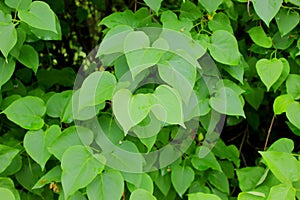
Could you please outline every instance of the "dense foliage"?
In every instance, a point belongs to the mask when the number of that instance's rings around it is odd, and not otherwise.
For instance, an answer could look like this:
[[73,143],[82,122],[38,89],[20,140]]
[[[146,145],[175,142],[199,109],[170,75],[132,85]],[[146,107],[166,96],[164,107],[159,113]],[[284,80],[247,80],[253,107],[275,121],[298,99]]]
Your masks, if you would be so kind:
[[31,199],[110,200],[118,199],[143,200],[197,199],[218,200],[236,199],[241,200],[287,200],[300,199],[300,170],[298,138],[300,134],[300,73],[299,0],[143,0],[63,0],[34,1],[30,0],[0,0],[0,198],[7,200]]

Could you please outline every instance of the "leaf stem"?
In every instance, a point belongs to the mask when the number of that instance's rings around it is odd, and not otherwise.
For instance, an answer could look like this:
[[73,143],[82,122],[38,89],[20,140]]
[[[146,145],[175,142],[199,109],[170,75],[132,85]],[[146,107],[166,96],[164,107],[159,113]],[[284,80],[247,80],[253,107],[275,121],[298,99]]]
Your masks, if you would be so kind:
[[275,115],[273,115],[270,126],[268,130],[267,136],[264,147],[264,151],[266,151],[267,146],[271,132],[274,122],[275,118]]

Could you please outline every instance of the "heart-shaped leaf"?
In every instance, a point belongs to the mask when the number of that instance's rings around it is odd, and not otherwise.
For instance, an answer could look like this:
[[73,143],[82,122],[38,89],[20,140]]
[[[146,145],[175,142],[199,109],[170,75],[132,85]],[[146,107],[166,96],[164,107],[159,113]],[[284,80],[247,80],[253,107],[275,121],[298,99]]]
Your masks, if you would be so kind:
[[290,72],[290,66],[288,61],[284,58],[280,58],[280,59],[283,64],[283,69],[281,74],[279,78],[272,86],[272,87],[274,90],[275,91],[282,85],[288,76]]
[[267,88],[267,91],[270,91],[269,90],[274,83],[278,80],[282,72],[283,68],[283,64],[281,60],[275,58],[271,60],[265,59],[260,59],[256,64],[256,69],[259,76],[261,80]]
[[260,18],[264,21],[267,26],[269,26],[269,24],[271,21],[275,16],[279,10],[282,4],[283,0],[252,0],[252,1],[255,11]]
[[151,193],[146,190],[142,189],[138,189],[134,191],[133,191],[130,196],[129,200],[157,200],[156,197],[154,197]]
[[19,152],[19,150],[5,145],[0,144],[0,173],[4,171],[11,163],[13,159]]
[[300,98],[300,75],[296,74],[290,74],[287,79],[286,82],[287,93],[293,96],[296,100]]
[[291,10],[282,8],[284,9],[280,9],[280,10],[277,14],[275,18],[279,31],[282,37],[284,36],[296,27],[300,20],[298,12],[295,12]]
[[271,37],[268,37],[264,31],[262,27],[263,26],[259,26],[251,28],[248,32],[251,38],[254,42],[256,44],[262,47],[267,48],[273,47],[272,46],[272,41]]
[[37,52],[32,46],[28,45],[25,45],[21,47],[20,53],[17,59],[18,61],[27,67],[31,69],[36,73],[38,69],[39,63],[39,57]]
[[0,58],[0,89],[2,85],[3,85],[9,80],[13,73],[15,68],[15,64],[16,64],[14,60],[12,59],[8,59],[7,63],[1,56]]
[[0,46],[0,50],[6,59],[9,53],[13,48],[17,42],[17,32],[13,23],[8,23],[10,24],[1,24],[0,27],[0,35],[1,41]]
[[220,6],[223,1],[221,0],[198,0],[199,3],[211,14],[216,11],[219,6]]
[[186,191],[191,185],[193,180],[194,180],[195,175],[193,169],[190,167],[176,165],[172,167],[171,172],[171,180],[174,187],[174,188],[181,198],[183,195]]
[[290,122],[299,129],[300,129],[300,104],[297,102],[295,102],[291,104],[287,107],[286,111],[286,115]]
[[144,1],[147,5],[148,6],[157,13],[158,12],[161,5],[162,0],[144,0]]
[[285,94],[283,95],[277,96],[273,104],[273,108],[274,114],[279,115],[286,111],[290,104],[292,104],[294,101],[294,97],[289,94]]

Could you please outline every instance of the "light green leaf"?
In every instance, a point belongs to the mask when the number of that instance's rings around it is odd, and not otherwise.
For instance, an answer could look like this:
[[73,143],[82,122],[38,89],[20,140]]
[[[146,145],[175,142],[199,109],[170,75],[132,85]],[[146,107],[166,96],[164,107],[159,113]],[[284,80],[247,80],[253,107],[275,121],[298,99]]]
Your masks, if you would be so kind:
[[216,196],[218,195],[212,194],[207,194],[199,192],[196,193],[188,194],[188,200],[201,200],[199,199],[208,200],[221,200],[220,197]]
[[211,43],[208,47],[209,50],[212,57],[217,61],[223,64],[230,65],[238,65],[240,61],[240,54],[238,49],[238,45],[235,37],[227,31],[221,30],[217,30],[212,34],[211,39]]
[[65,129],[52,143],[48,148],[49,152],[53,154],[57,159],[61,160],[64,152],[70,147],[72,146],[79,145],[89,145],[92,143],[94,136],[93,132],[89,129],[85,127],[79,126],[72,126],[70,127]]
[[286,138],[281,138],[276,141],[269,147],[267,151],[276,151],[281,152],[292,153],[292,152],[294,148],[294,144],[293,140]]
[[[285,184],[291,184],[291,182],[300,180],[300,164],[298,160],[293,156],[289,153],[283,152],[268,151],[266,152],[258,152],[261,154],[267,165],[278,180]],[[284,163],[284,165],[281,164]]]
[[65,198],[73,194],[78,190],[86,186],[91,183],[96,176],[104,170],[105,159],[102,155],[98,154],[93,154],[90,148],[79,145],[73,146],[68,148],[63,155],[61,163],[62,171],[62,185],[64,190]]
[[162,0],[144,0],[144,1],[147,5],[148,6],[157,13],[158,13],[159,9],[160,9]]
[[196,20],[202,17],[203,15],[199,8],[193,3],[190,1],[183,1],[181,5],[180,12],[180,19],[186,18],[192,21]]
[[29,11],[25,10],[20,10],[18,13],[18,17],[23,21],[28,24],[28,25],[38,29],[51,31],[55,33],[58,33],[56,27],[55,13],[51,10],[50,6],[46,3],[41,1],[35,1],[30,4],[30,6]]
[[131,117],[135,124],[137,124],[139,123],[148,115],[151,108],[154,100],[152,95],[150,94],[137,94],[133,96],[132,96],[129,109]]
[[36,74],[38,69],[39,63],[39,57],[37,52],[32,46],[28,45],[25,45],[21,48],[20,53],[17,59],[18,61],[27,67],[31,69],[32,69]]
[[288,77],[286,81],[286,85],[287,93],[293,96],[295,100],[300,99],[300,75],[296,74],[291,74],[289,75],[288,76]]
[[[8,189],[13,193],[14,197],[15,200],[20,200],[20,196],[18,190],[15,188],[13,180],[9,178],[5,177],[1,177],[0,180],[0,188],[3,188]],[[1,199],[2,197],[0,193]]]
[[154,114],[160,121],[165,122],[171,124],[178,124],[184,127],[185,127],[183,119],[182,101],[177,91],[174,89],[166,85],[162,85],[158,86],[153,94],[154,96],[157,100],[157,104],[152,106],[151,110]]
[[9,53],[13,48],[17,42],[17,32],[13,23],[8,23],[10,24],[1,24],[0,27],[0,35],[1,41],[0,46],[0,50],[6,59]]
[[[138,20],[134,14],[131,10],[127,10],[123,12],[116,12],[108,16],[103,19],[102,20],[99,24],[100,25],[104,25],[108,27],[109,28],[113,28],[118,26],[119,25],[127,25],[133,28],[134,28],[137,26],[138,22]],[[120,41],[117,42],[120,43]]]
[[281,86],[288,76],[290,72],[290,66],[288,61],[284,58],[280,58],[281,61],[283,65],[283,69],[281,74],[279,78],[272,86],[272,87],[274,90],[275,91]]
[[0,88],[1,90],[1,86],[5,84],[11,77],[15,69],[15,64],[16,64],[14,60],[12,59],[8,59],[8,61],[5,61],[1,56],[0,59]]
[[241,192],[240,194],[239,192],[238,199],[239,200],[265,200],[265,194],[260,192]]
[[229,194],[229,184],[228,180],[226,176],[223,172],[215,171],[213,171],[209,173],[208,179],[209,183],[211,183],[214,187],[223,192],[227,194]]
[[8,118],[8,119],[22,127],[22,128],[32,130],[36,130],[41,129],[44,125],[44,121],[42,118],[46,112],[46,108],[45,104],[43,100],[37,97],[30,96],[26,96],[15,101],[11,104],[2,112],[6,114]]
[[218,12],[220,13],[215,14],[212,19],[208,22],[208,26],[211,31],[222,30],[229,31],[227,32],[233,33],[233,30],[229,19],[227,15],[222,12]]
[[174,187],[174,188],[181,198],[183,195],[191,185],[195,177],[195,176],[194,172],[192,168],[188,166],[182,166],[176,165],[171,168],[171,180]]
[[124,172],[123,174],[124,178],[127,183],[128,190],[132,192],[137,189],[144,189],[151,193],[153,193],[154,189],[153,182],[151,178],[148,174],[144,173],[140,174],[134,173],[126,173]]
[[244,167],[246,168],[237,169],[236,173],[238,178],[239,184],[240,189],[243,191],[250,191],[256,187],[259,182],[261,178],[264,174],[265,173],[265,169],[262,167]]
[[223,114],[232,115],[242,116],[245,117],[245,115],[243,109],[243,105],[238,94],[237,94],[230,88],[225,87],[217,90],[214,97],[210,98],[209,103],[213,109]]
[[269,196],[268,194],[267,200],[295,200],[296,189],[291,186],[285,185],[286,184],[281,184],[279,185],[273,186],[270,191]]
[[[217,160],[215,156],[207,147],[203,146],[196,149],[196,153],[197,157],[193,157],[191,161],[194,168],[201,171],[204,171],[211,168],[211,169],[219,171],[222,171],[221,167]],[[208,152],[206,156],[205,154],[205,157],[201,156],[200,153],[202,151],[206,151]],[[207,150],[204,150],[205,149]]]
[[90,106],[94,106],[105,102],[105,100],[110,100],[112,97],[115,88],[116,82],[114,75],[106,71],[101,72],[97,71],[98,72],[94,72],[87,77],[83,82],[82,86],[80,90],[79,99],[79,109],[82,108]]
[[129,200],[157,200],[151,193],[143,189],[138,189],[134,191],[133,191],[130,196]]
[[12,8],[16,9],[17,11],[20,10],[27,10],[29,7],[32,1],[33,0],[5,0],[5,4]]
[[260,18],[264,21],[267,26],[269,26],[269,24],[271,21],[275,16],[279,10],[282,4],[283,0],[263,0],[265,1],[259,0],[252,0],[252,1],[255,11]]
[[300,129],[300,103],[298,102],[293,102],[295,103],[291,103],[287,108],[286,111],[286,115],[290,122],[299,129]]
[[271,87],[279,78],[283,70],[283,64],[281,60],[279,59],[274,58],[271,60],[270,60],[263,58],[264,59],[260,59],[256,64],[256,69],[259,76],[262,81],[267,88],[267,91],[269,91]]
[[58,117],[62,116],[62,114],[66,106],[72,95],[72,91],[70,90],[66,90],[68,91],[64,91],[61,93],[57,93],[51,96],[48,100],[46,105],[47,109],[47,115],[54,118],[58,118]]
[[30,27],[30,31],[38,38],[44,40],[60,40],[62,39],[62,35],[61,28],[59,20],[57,16],[55,16],[55,20],[56,28],[57,32],[53,32],[53,31],[38,29],[33,27]]
[[279,115],[285,112],[286,112],[286,111],[290,104],[291,105],[294,101],[294,97],[289,94],[285,94],[283,95],[277,96],[273,104],[273,110],[275,115]]
[[219,6],[220,6],[223,1],[224,0],[213,0],[215,1],[209,0],[198,0],[199,3],[211,14],[216,11]]
[[275,18],[280,34],[282,37],[289,33],[291,31],[296,27],[300,20],[298,12],[295,12],[292,10],[282,8],[277,14]]
[[119,171],[109,170],[105,171],[96,177],[87,187],[87,195],[89,199],[90,200],[100,200],[98,199],[105,200],[120,200],[122,196],[124,188],[124,180],[121,173]]
[[256,44],[259,46],[266,48],[271,48],[272,46],[272,41],[271,37],[268,37],[264,31],[262,27],[263,26],[258,26],[251,28],[248,32],[251,38],[254,42]]
[[193,28],[193,24],[190,20],[185,18],[180,18],[182,19],[178,20],[177,15],[173,12],[169,10],[162,12],[161,18],[160,18],[163,25],[163,28],[166,29],[175,30],[178,34],[183,33],[184,33],[188,35],[190,34],[189,31]]
[[0,144],[0,173],[4,171],[11,163],[13,159],[19,152],[19,150],[5,145]]
[[171,186],[171,180],[169,172],[168,174],[158,176],[154,181],[159,190],[166,196],[167,196],[170,190]]
[[12,191],[6,188],[0,187],[0,194],[1,198],[5,199],[6,200],[15,200],[15,197]]
[[51,155],[49,151],[48,150],[48,146],[50,146],[55,139],[60,135],[61,131],[60,132],[60,127],[56,125],[53,125],[48,129],[44,132],[43,130],[33,131],[28,131],[25,136],[24,139],[24,147],[26,151],[30,156],[33,160],[34,160],[41,166],[42,170],[44,170],[46,162],[47,162]]
[[46,185],[51,183],[52,182],[61,182],[61,177],[62,171],[60,165],[57,165],[49,171],[43,176],[39,179],[33,187],[32,189],[38,189],[44,187]]

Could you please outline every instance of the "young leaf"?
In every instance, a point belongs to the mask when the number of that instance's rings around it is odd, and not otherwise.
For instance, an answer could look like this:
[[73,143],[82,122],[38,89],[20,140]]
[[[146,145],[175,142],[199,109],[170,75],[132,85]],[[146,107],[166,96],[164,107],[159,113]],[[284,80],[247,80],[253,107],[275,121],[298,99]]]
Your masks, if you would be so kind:
[[41,1],[35,1],[30,4],[30,6],[29,11],[25,10],[20,10],[18,13],[18,17],[23,21],[28,24],[28,25],[38,29],[51,31],[55,33],[58,33],[56,27],[55,13],[51,10],[50,6],[46,3]]
[[41,129],[44,125],[44,121],[42,118],[46,112],[46,108],[45,104],[43,100],[37,97],[30,96],[26,96],[15,101],[6,108],[3,112],[8,118],[8,119],[22,127],[22,128],[32,130],[36,130]]
[[8,59],[7,63],[1,56],[0,58],[0,88],[1,90],[1,86],[5,84],[11,77],[15,69],[15,64],[16,64],[14,60],[12,59]]
[[262,81],[267,88],[267,91],[269,91],[271,87],[279,78],[283,70],[283,64],[281,60],[275,58],[271,60],[270,60],[263,58],[264,59],[260,59],[256,64],[256,69],[259,76]]
[[30,157],[34,160],[41,166],[42,170],[44,170],[46,162],[47,162],[51,155],[52,154],[48,151],[48,147],[53,143],[53,141],[61,134],[60,127],[56,125],[53,125],[48,129],[44,132],[43,130],[33,131],[28,131],[25,136],[24,139],[24,147],[26,151],[30,156]]
[[211,39],[211,43],[208,47],[209,50],[212,57],[217,61],[223,64],[230,65],[238,65],[240,61],[240,54],[238,49],[238,45],[235,37],[227,31],[221,30],[217,30],[212,34]]
[[291,10],[282,8],[277,14],[275,18],[277,24],[281,37],[285,36],[287,34],[295,28],[299,22],[300,19],[299,16],[298,12],[295,12]]
[[264,21],[267,26],[269,26],[269,24],[271,21],[275,16],[279,10],[282,4],[283,0],[263,0],[265,1],[257,0],[252,0],[252,1],[255,11],[260,18]]
[[295,103],[291,103],[287,108],[286,111],[286,115],[290,122],[299,129],[300,129],[300,106],[299,102],[293,102]]
[[124,180],[121,173],[119,171],[111,170],[107,170],[109,171],[105,171],[96,177],[87,187],[87,195],[89,199],[90,200],[100,200],[98,199],[107,200],[119,200],[122,196],[124,188]]
[[286,81],[286,85],[287,93],[293,96],[295,100],[300,99],[300,75],[296,74],[290,74],[287,79]]
[[17,42],[17,32],[13,23],[8,23],[10,24],[1,24],[0,27],[0,36],[1,40],[0,45],[0,50],[6,59],[9,53],[13,48]]
[[277,96],[273,104],[273,110],[275,115],[279,115],[285,112],[286,112],[286,111],[290,104],[291,105],[294,101],[294,97],[289,94],[285,94],[283,95]]
[[221,0],[215,0],[213,1],[209,0],[198,0],[199,3],[211,14],[216,11],[218,7],[222,4],[223,1]]
[[159,10],[161,5],[162,0],[144,0],[144,1],[147,5],[148,6],[157,13],[158,13]]
[[62,171],[62,185],[64,190],[65,198],[73,194],[78,190],[86,186],[91,183],[96,176],[104,170],[105,159],[102,155],[98,154],[93,154],[90,148],[80,145],[76,145],[78,146],[73,146],[68,148],[63,155],[61,163]]
[[[300,164],[298,160],[295,157],[288,153],[282,152],[269,151],[265,152],[258,152],[261,154],[267,165],[278,180],[285,184],[291,184],[291,182],[300,180]],[[284,163],[284,165],[281,164]]]
[[12,191],[6,188],[4,188],[0,187],[0,194],[1,198],[5,199],[6,200],[15,200],[15,197]]
[[130,196],[129,200],[157,200],[151,193],[143,189],[138,189],[134,191],[133,191]]
[[174,187],[179,196],[182,197],[183,195],[191,185],[193,181],[195,176],[194,172],[192,168],[188,166],[182,166],[176,165],[172,167],[171,172],[171,180]]
[[25,45],[21,48],[20,53],[17,59],[18,61],[27,67],[33,70],[35,74],[36,73],[37,73],[38,68],[39,64],[39,57],[37,52],[32,46],[28,45]]
[[264,31],[262,27],[263,26],[258,26],[251,28],[248,32],[251,38],[254,42],[256,44],[262,47],[267,48],[271,48],[272,46],[272,41],[271,37],[268,37]]
[[276,141],[269,147],[267,151],[276,151],[281,152],[292,153],[292,152],[294,149],[294,144],[293,140],[286,138],[282,138]]

